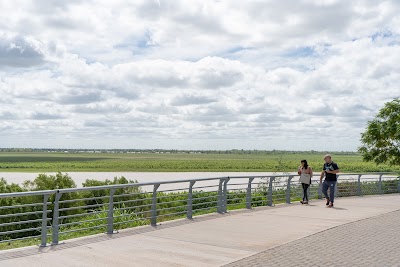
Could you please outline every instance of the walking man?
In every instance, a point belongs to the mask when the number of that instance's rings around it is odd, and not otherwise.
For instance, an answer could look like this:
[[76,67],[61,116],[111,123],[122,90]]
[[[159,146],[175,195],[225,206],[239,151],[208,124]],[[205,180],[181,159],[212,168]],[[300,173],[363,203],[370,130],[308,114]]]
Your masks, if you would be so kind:
[[[334,196],[335,188],[337,181],[337,176],[336,174],[340,171],[338,166],[334,161],[333,163],[332,158],[330,154],[328,154],[324,156],[324,160],[325,162],[323,166],[323,171],[321,172],[320,181],[322,184],[322,192],[324,195],[326,199],[326,204],[329,208],[333,207],[334,201]],[[330,192],[329,197],[327,193],[327,192],[329,188]],[[323,183],[322,182],[322,180],[325,175],[325,179]]]

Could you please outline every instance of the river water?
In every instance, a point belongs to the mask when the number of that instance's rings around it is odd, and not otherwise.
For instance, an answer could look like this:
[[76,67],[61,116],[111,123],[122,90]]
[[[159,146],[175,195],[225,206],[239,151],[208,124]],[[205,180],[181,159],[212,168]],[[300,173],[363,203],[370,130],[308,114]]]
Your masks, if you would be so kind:
[[[129,180],[136,180],[140,183],[151,182],[155,182],[172,181],[186,179],[211,178],[217,177],[250,176],[282,175],[282,173],[270,172],[67,172],[70,177],[74,180],[78,187],[82,187],[82,183],[87,179],[105,180],[107,179],[112,180],[116,177],[123,176]],[[41,173],[30,173],[8,172],[0,172],[0,176],[6,179],[8,183],[15,183],[22,184],[23,181],[28,180],[33,180]],[[48,175],[54,175],[55,173],[49,171]]]

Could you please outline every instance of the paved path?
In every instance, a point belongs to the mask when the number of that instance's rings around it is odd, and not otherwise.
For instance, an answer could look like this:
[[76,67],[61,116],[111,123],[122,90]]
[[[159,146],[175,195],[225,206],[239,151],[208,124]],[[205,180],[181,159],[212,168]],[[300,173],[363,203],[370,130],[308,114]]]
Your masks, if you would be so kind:
[[[170,266],[326,266],[400,266],[400,194],[380,196],[343,198],[337,200],[333,209],[326,208],[324,201],[314,201],[309,205],[303,206],[296,204],[260,208],[253,210],[234,211],[224,215],[216,214],[198,217],[193,220],[183,220],[164,223],[156,227],[148,226],[125,230],[110,236],[104,234],[73,240],[67,240],[64,244],[42,248],[32,247],[0,252],[0,266]],[[332,248],[332,254],[327,250]]]
[[400,211],[395,211],[390,213],[335,227],[325,231],[279,246],[246,258],[230,264],[225,265],[225,267],[256,267],[269,266],[273,267],[306,266],[312,266],[316,267],[321,266],[354,266],[366,267],[373,266],[379,267],[386,266],[400,266]]

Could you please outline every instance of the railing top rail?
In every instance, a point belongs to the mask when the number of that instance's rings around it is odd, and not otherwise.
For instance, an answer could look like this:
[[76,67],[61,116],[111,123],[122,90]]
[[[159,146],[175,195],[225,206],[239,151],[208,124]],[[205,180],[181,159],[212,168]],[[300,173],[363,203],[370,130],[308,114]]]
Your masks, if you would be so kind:
[[165,184],[182,183],[196,181],[206,181],[215,180],[226,179],[229,177],[215,177],[211,178],[205,178],[191,179],[175,180],[163,181],[155,182],[137,183],[119,184],[100,186],[87,187],[77,188],[70,188],[56,190],[59,192],[62,193],[74,192],[79,191],[94,190],[115,189],[123,188],[128,187],[134,187],[145,186],[158,185]]
[[[1,193],[0,198],[13,197],[27,196],[40,195],[48,195],[58,193],[68,193],[81,191],[100,190],[115,189],[131,187],[149,186],[156,185],[169,184],[191,182],[195,181],[196,182],[218,180],[236,179],[251,178],[262,178],[273,177],[275,178],[292,176],[293,177],[300,176],[297,174],[289,174],[277,175],[266,174],[243,176],[226,176],[222,177],[200,178],[187,179],[152,182],[139,183],[121,184],[98,186],[88,187],[57,189],[55,190],[31,191],[24,192],[6,193]],[[349,175],[399,175],[399,172],[371,172],[367,173],[339,173],[338,176]],[[315,177],[319,171],[315,171]]]
[[0,198],[13,197],[29,196],[40,195],[50,195],[56,193],[57,190],[42,190],[40,191],[30,191],[20,192],[6,193],[2,193],[0,194]]
[[66,193],[79,191],[94,190],[115,189],[130,187],[148,186],[155,185],[171,184],[178,183],[187,183],[195,181],[198,182],[204,181],[221,180],[233,179],[254,178],[279,177],[298,176],[297,174],[273,175],[268,174],[264,175],[259,175],[253,176],[255,175],[243,176],[225,176],[221,177],[199,178],[188,179],[176,180],[162,181],[154,182],[138,183],[124,184],[120,184],[100,186],[87,187],[77,188],[73,188],[59,189],[58,192],[62,193]]
[[400,173],[398,172],[373,172],[357,173],[349,173],[341,172],[337,174],[342,175],[376,175],[385,174],[390,175],[388,174],[399,175]]

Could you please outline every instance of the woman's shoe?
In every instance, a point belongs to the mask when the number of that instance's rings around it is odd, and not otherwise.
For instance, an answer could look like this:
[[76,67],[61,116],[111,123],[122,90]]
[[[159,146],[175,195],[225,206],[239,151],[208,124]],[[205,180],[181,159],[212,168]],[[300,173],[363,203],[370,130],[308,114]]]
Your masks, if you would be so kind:
[[330,203],[330,201],[328,197],[326,200],[327,201],[326,203],[327,207]]
[[302,201],[299,202],[302,204],[304,204],[304,202]]
[[330,202],[328,206],[330,208],[332,208],[334,206],[332,202]]

